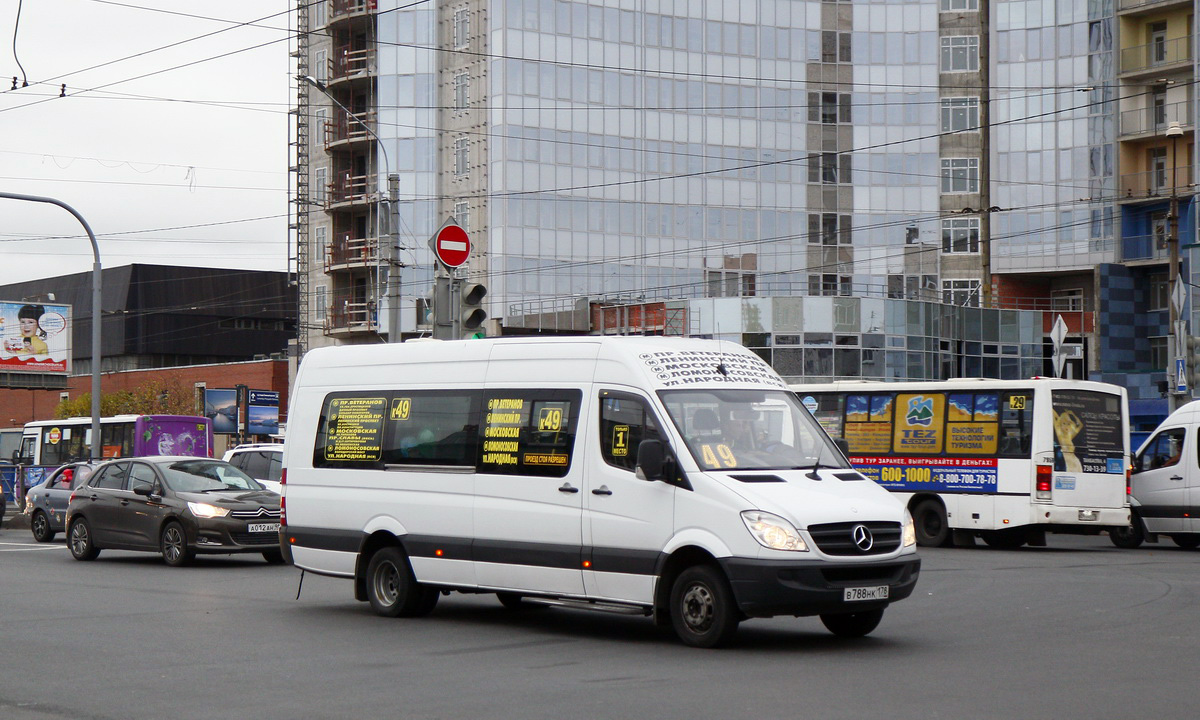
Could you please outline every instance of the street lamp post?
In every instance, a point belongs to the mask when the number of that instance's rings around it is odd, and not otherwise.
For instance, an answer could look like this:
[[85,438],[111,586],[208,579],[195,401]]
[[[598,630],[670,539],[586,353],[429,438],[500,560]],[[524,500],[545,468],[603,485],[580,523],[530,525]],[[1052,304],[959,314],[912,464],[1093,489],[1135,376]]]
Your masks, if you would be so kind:
[[[371,127],[353,113],[330,92],[325,84],[312,76],[298,76],[301,80],[320,92],[346,113],[347,117],[361,126],[376,142],[383,159],[387,181],[387,194],[389,206],[388,221],[388,263],[389,267],[387,295],[389,303],[388,342],[399,342],[401,333],[400,310],[400,282],[398,270],[402,265],[400,261],[398,244],[395,235],[398,213],[398,191],[399,175],[390,172],[390,165],[383,141]],[[379,214],[377,210],[376,217],[376,228],[378,236]]]
[[73,215],[83,227],[91,243],[94,257],[92,276],[91,383],[91,430],[90,457],[93,462],[101,460],[100,408],[101,306],[101,264],[98,244],[94,234],[87,222],[75,209],[63,202],[53,198],[0,192],[0,198],[52,204],[61,207]]

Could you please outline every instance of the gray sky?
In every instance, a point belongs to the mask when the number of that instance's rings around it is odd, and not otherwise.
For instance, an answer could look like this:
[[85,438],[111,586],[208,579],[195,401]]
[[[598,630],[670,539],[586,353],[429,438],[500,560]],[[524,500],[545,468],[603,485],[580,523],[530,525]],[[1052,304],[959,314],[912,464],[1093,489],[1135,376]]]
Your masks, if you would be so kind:
[[[213,267],[283,270],[287,268],[288,109],[294,93],[288,33],[290,0],[208,0],[188,3],[165,0],[25,0],[18,15],[18,0],[0,1],[0,192],[53,197],[77,209],[97,235],[104,268],[137,262]],[[92,249],[78,222],[65,211],[49,205],[0,199],[0,284],[91,270]],[[21,88],[22,66],[30,86]],[[10,91],[13,75],[18,76],[18,89]],[[255,20],[257,27],[235,27]],[[58,97],[65,82],[67,97]]]

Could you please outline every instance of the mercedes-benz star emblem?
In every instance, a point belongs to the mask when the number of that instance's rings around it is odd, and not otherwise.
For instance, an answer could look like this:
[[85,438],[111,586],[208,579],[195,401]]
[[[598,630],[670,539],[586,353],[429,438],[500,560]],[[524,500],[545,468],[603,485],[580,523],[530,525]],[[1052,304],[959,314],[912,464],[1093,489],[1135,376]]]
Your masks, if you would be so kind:
[[864,525],[859,524],[854,527],[851,532],[852,539],[856,546],[863,552],[869,552],[873,545],[873,537],[871,531]]

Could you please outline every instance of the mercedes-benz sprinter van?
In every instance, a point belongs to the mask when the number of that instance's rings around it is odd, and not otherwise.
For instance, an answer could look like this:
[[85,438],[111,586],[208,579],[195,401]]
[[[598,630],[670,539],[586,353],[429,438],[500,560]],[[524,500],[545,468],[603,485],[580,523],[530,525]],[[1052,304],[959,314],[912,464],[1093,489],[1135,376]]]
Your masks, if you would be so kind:
[[860,475],[768,364],[743,347],[727,342],[673,338],[578,337],[498,339],[319,348],[305,355],[293,389],[284,461],[282,546],[288,560],[306,571],[353,580],[355,596],[386,617],[429,614],[442,593],[495,593],[506,607],[538,604],[642,614],[671,627],[686,644],[708,648],[726,643],[744,618],[818,615],[829,630],[841,636],[864,636],[877,626],[887,605],[911,595],[920,569],[912,523],[904,507],[880,486]]

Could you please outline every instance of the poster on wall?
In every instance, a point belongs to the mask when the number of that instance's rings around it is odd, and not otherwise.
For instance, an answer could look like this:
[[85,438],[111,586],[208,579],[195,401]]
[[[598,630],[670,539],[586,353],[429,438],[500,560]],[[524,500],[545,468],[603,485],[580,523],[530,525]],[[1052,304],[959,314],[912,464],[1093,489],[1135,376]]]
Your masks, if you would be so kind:
[[70,337],[71,305],[36,302],[0,302],[0,371],[39,373],[67,375],[70,371]]
[[279,392],[250,389],[249,393],[248,424],[248,433],[254,435],[273,435],[279,433]]
[[214,434],[223,434],[232,435],[238,433],[238,414],[236,389],[232,388],[222,389],[211,389],[205,388],[205,416],[212,420]]

